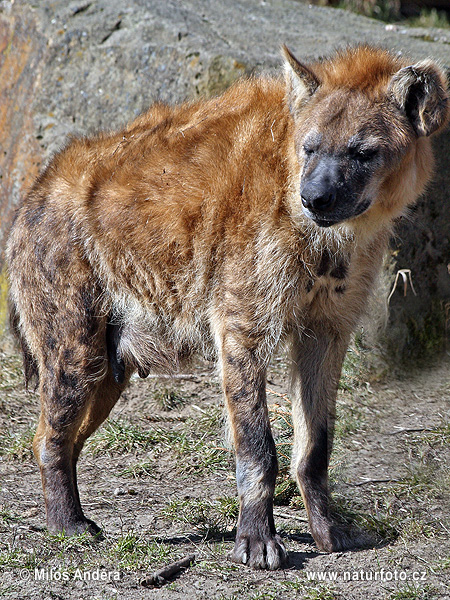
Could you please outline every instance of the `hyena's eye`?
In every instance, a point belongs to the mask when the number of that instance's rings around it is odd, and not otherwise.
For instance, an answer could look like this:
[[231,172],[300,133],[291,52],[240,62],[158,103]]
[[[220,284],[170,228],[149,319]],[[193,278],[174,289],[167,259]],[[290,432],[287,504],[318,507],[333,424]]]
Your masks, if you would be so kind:
[[316,146],[311,144],[305,143],[303,146],[303,150],[306,156],[310,156],[316,152],[317,151],[317,147]]
[[367,162],[375,158],[379,153],[379,148],[374,147],[370,148],[352,147],[349,150],[349,154],[351,158],[360,162]]

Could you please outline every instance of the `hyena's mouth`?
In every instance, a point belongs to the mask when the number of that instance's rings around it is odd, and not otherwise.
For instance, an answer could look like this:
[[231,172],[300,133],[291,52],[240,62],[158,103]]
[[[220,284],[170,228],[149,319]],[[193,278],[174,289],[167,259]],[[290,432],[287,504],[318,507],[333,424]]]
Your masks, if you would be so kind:
[[351,220],[357,217],[369,209],[372,203],[371,199],[365,199],[362,203],[357,206],[355,210],[352,211],[347,209],[336,211],[330,214],[326,214],[313,211],[307,208],[303,207],[303,210],[306,216],[312,220],[318,226],[325,228],[342,223],[342,222]]

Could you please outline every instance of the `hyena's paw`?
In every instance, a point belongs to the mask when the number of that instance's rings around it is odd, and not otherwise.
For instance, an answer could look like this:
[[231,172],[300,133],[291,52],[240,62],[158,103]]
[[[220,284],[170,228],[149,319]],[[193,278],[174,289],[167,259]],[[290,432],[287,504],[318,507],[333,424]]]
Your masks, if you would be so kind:
[[367,533],[348,527],[332,524],[320,529],[320,534],[317,530],[312,533],[318,549],[325,552],[337,552],[373,546],[377,541]]
[[281,568],[287,564],[287,553],[281,538],[277,535],[265,538],[261,538],[249,535],[241,535],[236,538],[235,546],[230,558],[233,562],[245,564],[255,569],[264,569],[275,570]]
[[80,535],[86,533],[90,534],[97,539],[102,539],[103,537],[101,528],[93,521],[84,517],[82,518],[70,519],[65,519],[63,523],[59,522],[58,523],[49,521],[47,526],[50,533],[54,533],[54,534],[62,532],[67,536]]

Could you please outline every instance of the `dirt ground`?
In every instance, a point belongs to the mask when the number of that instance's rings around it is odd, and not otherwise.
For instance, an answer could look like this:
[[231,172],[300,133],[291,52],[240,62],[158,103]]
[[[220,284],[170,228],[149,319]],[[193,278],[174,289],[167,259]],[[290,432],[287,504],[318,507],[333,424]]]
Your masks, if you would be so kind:
[[[430,368],[374,382],[361,371],[359,357],[350,356],[339,394],[339,422],[330,471],[337,516],[370,531],[375,539],[370,549],[331,554],[319,553],[308,530],[303,506],[286,473],[291,429],[288,408],[286,361],[282,355],[274,360],[268,376],[268,399],[280,455],[281,475],[277,490],[276,523],[290,553],[290,567],[278,572],[251,571],[226,559],[232,547],[237,508],[232,456],[225,443],[220,387],[212,365],[198,363],[175,379],[133,380],[105,426],[95,434],[84,451],[79,466],[80,494],[86,514],[104,527],[104,539],[94,541],[86,537],[69,538],[47,534],[39,472],[29,449],[39,410],[37,393],[24,391],[19,356],[9,354],[0,355],[0,597],[28,599],[185,599],[250,600],[303,598],[313,600],[425,599],[450,598],[450,491],[450,361],[448,357]],[[196,562],[159,588],[144,587],[140,582],[158,569],[194,553]]]

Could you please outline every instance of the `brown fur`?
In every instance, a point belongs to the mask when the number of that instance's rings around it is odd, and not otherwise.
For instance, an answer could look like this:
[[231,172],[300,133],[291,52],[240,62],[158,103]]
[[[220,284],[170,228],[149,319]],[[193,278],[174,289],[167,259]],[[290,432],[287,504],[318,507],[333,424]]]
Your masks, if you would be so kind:
[[284,564],[286,553],[274,526],[272,506],[277,464],[265,397],[265,371],[273,351],[282,339],[292,340],[292,390],[295,433],[293,468],[305,502],[314,539],[322,550],[341,550],[355,543],[349,532],[336,527],[330,515],[326,473],[332,444],[336,387],[349,337],[365,309],[395,219],[421,193],[431,174],[432,158],[428,135],[445,125],[449,114],[444,75],[430,60],[409,67],[386,52],[365,46],[340,52],[330,59],[305,67],[285,48],[286,80],[263,78],[240,81],[219,98],[171,107],[157,104],[120,132],[73,140],[55,156],[19,209],[7,247],[15,326],[22,340],[29,374],[38,371],[42,410],[33,448],[42,474],[49,529],[72,533],[99,528],[82,514],[76,482],[76,463],[85,440],[105,420],[135,369],[144,377],[152,370],[171,371],[194,350],[219,360],[237,459],[237,481],[241,507],[233,560],[272,570]]

